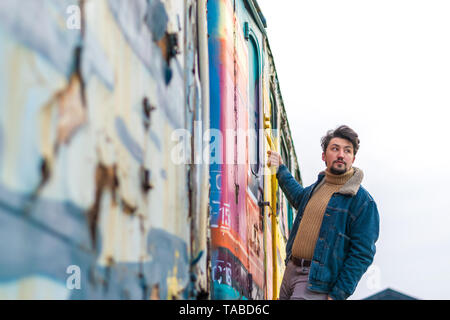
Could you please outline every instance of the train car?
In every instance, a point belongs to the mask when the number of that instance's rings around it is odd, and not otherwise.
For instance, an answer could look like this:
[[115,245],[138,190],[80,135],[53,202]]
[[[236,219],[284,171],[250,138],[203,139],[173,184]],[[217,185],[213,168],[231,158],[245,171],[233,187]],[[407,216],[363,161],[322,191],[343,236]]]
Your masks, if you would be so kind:
[[271,52],[265,31],[265,20],[255,0],[35,0],[31,1],[1,0],[0,6],[0,181],[0,299],[276,299],[284,267],[284,247],[293,219],[293,212],[277,185],[275,176],[265,164],[267,150],[277,150],[300,182],[301,177]]
[[[202,281],[206,286],[206,269],[194,271],[193,262],[206,248],[206,230],[203,243],[200,236],[207,220],[208,166],[193,166],[188,160],[173,156],[179,143],[173,133],[181,130],[195,140],[202,139],[203,132],[194,131],[194,123],[202,114],[201,74],[199,67],[198,25],[206,25],[206,17],[199,23],[197,1],[84,0],[38,0],[28,1],[0,0],[0,191],[0,299],[162,299],[189,298]],[[198,279],[193,283],[192,274]]]
[[275,176],[265,165],[266,150],[280,151],[291,171],[300,179],[299,169],[279,86],[274,63],[265,30],[265,19],[256,1],[248,0],[209,0],[208,5],[208,20],[210,84],[210,128],[220,134],[212,139],[210,173],[211,197],[210,203],[211,211],[210,221],[211,235],[211,295],[213,299],[276,299],[284,270],[285,244],[293,219],[292,210],[278,189]]

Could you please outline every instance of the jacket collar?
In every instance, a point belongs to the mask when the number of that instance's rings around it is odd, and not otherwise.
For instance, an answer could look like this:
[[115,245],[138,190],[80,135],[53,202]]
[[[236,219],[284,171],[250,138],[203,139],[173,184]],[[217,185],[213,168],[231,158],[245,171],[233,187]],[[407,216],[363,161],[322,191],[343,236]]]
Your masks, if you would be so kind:
[[[357,193],[359,189],[364,176],[363,171],[357,167],[353,167],[355,172],[354,173],[352,177],[343,185],[337,193],[343,194],[344,195],[355,196]],[[323,171],[319,173],[319,175],[318,179],[319,179],[316,189],[322,185],[325,181],[325,179],[323,179],[325,175],[325,171]]]

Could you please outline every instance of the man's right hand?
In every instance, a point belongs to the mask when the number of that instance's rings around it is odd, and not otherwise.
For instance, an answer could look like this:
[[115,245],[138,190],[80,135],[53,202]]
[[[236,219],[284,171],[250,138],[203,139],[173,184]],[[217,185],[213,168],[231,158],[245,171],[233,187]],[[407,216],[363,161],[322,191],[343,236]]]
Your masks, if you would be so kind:
[[283,165],[283,162],[280,154],[274,151],[268,150],[270,151],[267,151],[268,156],[268,160],[267,163],[268,167],[274,167],[276,170],[282,163]]

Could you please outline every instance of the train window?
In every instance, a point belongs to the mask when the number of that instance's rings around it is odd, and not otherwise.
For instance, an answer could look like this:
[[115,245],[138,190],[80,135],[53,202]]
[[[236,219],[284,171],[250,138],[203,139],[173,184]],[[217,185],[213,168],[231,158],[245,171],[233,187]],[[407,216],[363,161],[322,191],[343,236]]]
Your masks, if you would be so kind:
[[254,175],[257,175],[259,170],[259,141],[258,137],[259,127],[259,108],[260,100],[259,96],[260,92],[259,85],[259,62],[257,46],[252,37],[250,37],[249,46],[249,95],[248,122],[249,150],[249,158],[251,169]]
[[281,143],[281,155],[283,162],[289,170],[291,169],[290,160],[290,158],[287,151],[286,143],[284,138],[282,136]]
[[270,97],[271,113],[271,126],[272,130],[276,130],[277,128],[278,121],[277,108],[276,101],[274,97],[274,93],[271,89],[270,93]]
[[[281,153],[282,159],[288,169],[291,170],[291,166],[289,154],[288,154],[287,150],[286,142],[283,136],[282,135],[281,142]],[[285,195],[283,195],[283,201],[286,205],[287,213],[286,211],[287,217],[288,227],[289,233],[292,228],[293,218],[293,210],[287,199]]]

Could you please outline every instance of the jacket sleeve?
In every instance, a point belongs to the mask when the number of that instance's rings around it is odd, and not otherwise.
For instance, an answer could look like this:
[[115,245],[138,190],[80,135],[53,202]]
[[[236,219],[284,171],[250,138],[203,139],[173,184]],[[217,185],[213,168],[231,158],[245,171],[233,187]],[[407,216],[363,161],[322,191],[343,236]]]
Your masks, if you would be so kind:
[[365,272],[372,262],[376,251],[375,243],[379,235],[379,216],[376,204],[372,198],[364,203],[357,218],[353,222],[350,228],[350,237],[349,250],[344,261],[341,271],[334,286],[329,294],[333,299],[340,300],[347,299],[355,290],[358,283]]
[[290,204],[297,210],[299,206],[304,192],[304,188],[299,184],[291,174],[286,166],[283,164],[279,166],[276,176],[280,187],[286,196]]

